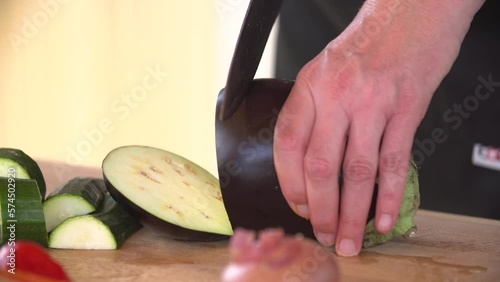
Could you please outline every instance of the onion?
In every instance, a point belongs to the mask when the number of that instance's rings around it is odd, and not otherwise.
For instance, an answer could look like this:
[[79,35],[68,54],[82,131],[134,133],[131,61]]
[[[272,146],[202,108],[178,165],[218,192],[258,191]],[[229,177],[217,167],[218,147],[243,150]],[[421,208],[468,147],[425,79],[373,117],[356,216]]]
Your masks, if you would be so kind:
[[339,275],[337,265],[332,253],[314,241],[300,236],[286,236],[282,229],[267,229],[259,233],[258,238],[255,232],[242,229],[236,229],[234,235],[230,240],[230,262],[225,268],[222,275],[222,282],[275,282],[279,281],[288,282],[305,282],[309,281],[320,282],[333,282],[338,281]]

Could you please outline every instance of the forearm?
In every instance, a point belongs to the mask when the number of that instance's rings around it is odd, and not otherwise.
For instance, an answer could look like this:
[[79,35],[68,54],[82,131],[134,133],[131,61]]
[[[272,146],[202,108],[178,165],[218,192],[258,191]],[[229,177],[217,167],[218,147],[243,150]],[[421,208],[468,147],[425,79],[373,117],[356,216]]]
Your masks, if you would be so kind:
[[[332,41],[327,49],[333,50],[336,54],[340,49],[346,58],[353,56],[361,58],[365,61],[370,57],[370,69],[385,72],[392,70],[399,72],[406,71],[413,76],[422,79],[429,79],[429,83],[437,85],[448,71],[457,56],[464,38],[469,28],[473,18],[485,0],[366,0],[355,19],[339,37]],[[440,71],[429,71],[436,68]]]
[[425,32],[434,29],[437,24],[448,27],[464,34],[466,33],[474,16],[486,0],[442,0],[438,1],[434,0],[366,0],[357,18],[363,18],[370,15],[375,16],[390,13],[393,20],[404,22],[417,30]]
[[[381,41],[385,42],[387,40],[394,41],[398,40],[402,43],[406,43],[410,44],[414,41],[429,40],[448,40],[446,39],[455,40],[459,45],[467,32],[474,16],[486,0],[370,0],[366,0],[355,19],[342,36],[346,36],[353,40],[357,40],[357,42],[352,42],[360,49],[365,46]],[[390,38],[385,38],[385,36],[390,36]]]

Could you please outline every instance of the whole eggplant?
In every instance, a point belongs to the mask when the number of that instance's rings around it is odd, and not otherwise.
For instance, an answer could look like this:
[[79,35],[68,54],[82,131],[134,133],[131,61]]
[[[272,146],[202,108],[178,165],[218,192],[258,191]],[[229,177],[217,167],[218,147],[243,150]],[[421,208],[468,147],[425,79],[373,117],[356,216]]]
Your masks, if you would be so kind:
[[[240,228],[255,230],[261,230],[274,227],[282,228],[288,234],[295,234],[300,233],[309,238],[314,238],[313,230],[309,221],[295,214],[286,201],[282,193],[274,166],[273,151],[273,140],[274,130],[278,115],[294,84],[293,81],[274,79],[254,79],[250,89],[239,107],[230,118],[223,120],[219,119],[219,111],[224,95],[224,88],[219,94],[216,110],[216,137],[219,180],[225,206],[229,216],[233,229]],[[408,175],[404,201],[399,219],[394,231],[389,234],[380,234],[374,226],[375,207],[378,187],[375,182],[375,189],[367,222],[367,227],[364,246],[368,247],[383,243],[390,240],[396,236],[404,235],[408,237],[414,236],[416,229],[413,218],[419,205],[418,180],[416,167],[412,162]],[[343,177],[339,176],[339,182],[341,188]]]

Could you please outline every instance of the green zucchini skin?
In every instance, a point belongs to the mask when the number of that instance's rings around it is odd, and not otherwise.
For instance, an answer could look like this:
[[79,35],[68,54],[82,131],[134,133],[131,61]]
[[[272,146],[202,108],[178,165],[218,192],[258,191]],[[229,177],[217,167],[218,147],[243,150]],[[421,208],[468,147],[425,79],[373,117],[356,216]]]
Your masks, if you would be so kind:
[[[1,243],[11,245],[13,240],[27,240],[34,241],[46,247],[48,246],[48,237],[45,225],[45,219],[43,211],[41,197],[37,181],[32,179],[15,179],[9,183],[9,178],[0,177],[0,198],[1,220]],[[11,193],[14,186],[15,192]],[[11,196],[13,194],[16,196]]]
[[[122,246],[125,241],[142,227],[140,221],[124,207],[113,199],[108,192],[105,196],[98,209],[93,213],[86,215],[76,216],[68,218],[55,228],[52,232],[49,239],[49,247],[53,248],[74,249],[117,249]],[[103,247],[102,241],[110,242]],[[93,230],[82,230],[82,225],[86,227],[84,229],[95,229]]]
[[79,196],[85,200],[91,205],[97,209],[104,197],[105,193],[107,193],[107,189],[103,180],[96,178],[73,178],[47,197],[46,201],[54,197],[61,195],[69,194]]
[[[38,188],[40,192],[42,200],[44,200],[46,195],[46,185],[44,177],[42,172],[36,161],[29,156],[21,150],[13,148],[0,148],[0,159],[7,159],[13,161],[26,170],[28,174],[30,179],[33,179],[37,181]],[[4,177],[7,175],[0,175]]]
[[103,180],[95,178],[73,178],[47,197],[43,204],[47,227],[47,232],[51,232],[54,228],[68,218],[74,216],[87,214],[93,212],[98,208],[107,192],[107,190]]
[[103,222],[109,229],[113,235],[115,239],[117,247],[118,248],[123,245],[124,242],[137,231],[142,228],[142,225],[138,219],[134,214],[130,212],[122,205],[115,201],[109,193],[106,194],[101,206],[95,213],[89,215]]

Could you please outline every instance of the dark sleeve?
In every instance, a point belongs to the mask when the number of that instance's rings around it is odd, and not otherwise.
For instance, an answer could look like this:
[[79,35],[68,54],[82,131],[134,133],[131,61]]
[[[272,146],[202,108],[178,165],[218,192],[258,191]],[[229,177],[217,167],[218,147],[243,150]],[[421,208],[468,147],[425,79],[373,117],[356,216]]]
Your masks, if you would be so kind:
[[294,79],[297,73],[302,67],[306,63],[313,58],[332,40],[344,30],[356,15],[361,6],[364,1],[358,0],[310,0],[306,1],[302,0],[286,0],[283,4],[279,19],[280,25],[280,31],[278,37],[278,46],[276,72],[277,77],[285,79]]

